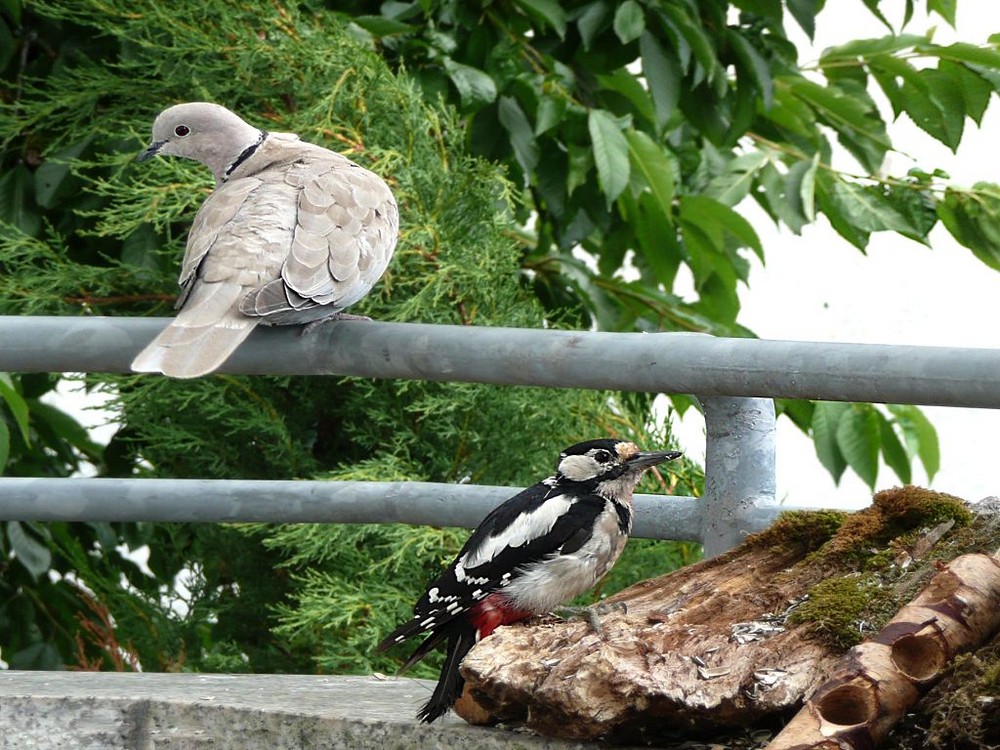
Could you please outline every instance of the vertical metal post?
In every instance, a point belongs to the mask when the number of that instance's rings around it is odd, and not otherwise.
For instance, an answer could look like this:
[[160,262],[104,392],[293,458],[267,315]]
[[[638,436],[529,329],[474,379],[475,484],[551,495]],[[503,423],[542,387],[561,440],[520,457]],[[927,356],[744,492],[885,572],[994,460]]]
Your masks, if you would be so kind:
[[700,398],[706,423],[706,477],[701,519],[705,557],[715,556],[737,545],[750,529],[748,519],[754,507],[775,505],[775,413],[773,399],[711,396]]

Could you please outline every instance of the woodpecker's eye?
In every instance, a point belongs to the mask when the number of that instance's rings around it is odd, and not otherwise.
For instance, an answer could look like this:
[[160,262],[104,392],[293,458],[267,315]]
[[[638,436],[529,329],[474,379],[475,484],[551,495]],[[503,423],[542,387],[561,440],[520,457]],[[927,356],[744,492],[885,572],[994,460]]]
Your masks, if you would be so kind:
[[174,130],[175,135],[179,137],[183,137],[187,136],[190,132],[189,126],[184,125],[177,125]]
[[593,455],[594,459],[600,463],[607,463],[612,459],[612,455],[609,451],[601,449],[596,451]]

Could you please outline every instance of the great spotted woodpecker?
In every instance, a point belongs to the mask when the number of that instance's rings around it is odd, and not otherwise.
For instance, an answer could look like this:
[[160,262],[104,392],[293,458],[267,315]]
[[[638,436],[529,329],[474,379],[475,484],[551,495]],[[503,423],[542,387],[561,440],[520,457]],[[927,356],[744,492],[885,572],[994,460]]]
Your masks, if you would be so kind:
[[465,684],[458,667],[473,645],[498,627],[548,612],[592,587],[614,565],[625,545],[633,523],[632,493],[647,468],[681,456],[679,452],[641,452],[634,443],[610,439],[600,439],[576,444],[561,453],[555,474],[502,503],[481,522],[447,570],[433,582],[414,607],[414,617],[397,628],[380,643],[376,651],[383,651],[406,639],[422,633],[430,633],[401,667],[401,672],[420,660],[436,647],[447,640],[445,664],[431,698],[416,715],[424,722],[430,723],[448,711],[461,694]]

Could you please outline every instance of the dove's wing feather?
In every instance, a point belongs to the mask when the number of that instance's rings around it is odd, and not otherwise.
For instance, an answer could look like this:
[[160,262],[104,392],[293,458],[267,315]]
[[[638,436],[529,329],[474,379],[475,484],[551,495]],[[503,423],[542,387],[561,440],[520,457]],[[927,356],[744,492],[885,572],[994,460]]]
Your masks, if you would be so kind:
[[239,305],[249,291],[278,276],[289,245],[294,217],[294,188],[283,184],[276,187],[263,180],[250,178],[221,185],[202,205],[191,232],[182,275],[182,307],[171,323],[131,364],[135,372],[160,372],[172,377],[191,378],[212,372],[222,364],[261,320],[242,315]]
[[220,366],[257,325],[257,320],[248,318],[235,311],[245,291],[238,283],[225,282],[195,284],[189,294],[185,306],[170,324],[131,364],[134,372],[159,372],[177,378],[192,378],[212,372]]
[[388,187],[379,177],[338,155],[325,151],[287,169],[284,181],[298,190],[295,228],[288,255],[282,267],[280,277],[251,292],[240,308],[245,315],[263,316],[268,324],[304,323],[330,316],[363,298],[382,275],[394,251],[398,229],[398,210]]
[[310,297],[322,290],[327,283],[328,274],[327,265],[329,252],[327,239],[321,234],[297,226],[294,235],[289,254],[283,266],[283,275],[297,278],[296,292],[305,297]]
[[209,195],[196,215],[190,230],[179,276],[179,283],[183,291],[177,301],[177,308],[183,307],[200,265],[219,237],[219,228],[224,227],[232,221],[243,206],[249,196],[261,186],[260,180],[248,178],[221,185]]

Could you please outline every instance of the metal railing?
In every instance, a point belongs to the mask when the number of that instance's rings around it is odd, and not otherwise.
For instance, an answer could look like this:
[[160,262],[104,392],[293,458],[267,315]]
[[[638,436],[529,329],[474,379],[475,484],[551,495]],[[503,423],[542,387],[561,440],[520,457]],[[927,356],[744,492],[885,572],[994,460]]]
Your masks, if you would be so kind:
[[[706,486],[704,498],[637,496],[637,536],[700,540],[709,556],[734,546],[745,533],[762,528],[776,515],[774,473],[774,397],[1000,408],[1000,350],[730,339],[680,333],[604,333],[343,321],[323,326],[303,337],[296,328],[257,329],[219,371],[238,374],[337,375],[693,394],[702,402],[706,420]],[[472,526],[516,488],[416,483],[292,482],[124,479],[5,479],[0,479],[0,520],[141,520],[424,523]],[[128,372],[131,359],[167,324],[167,319],[0,317],[0,372]]]

